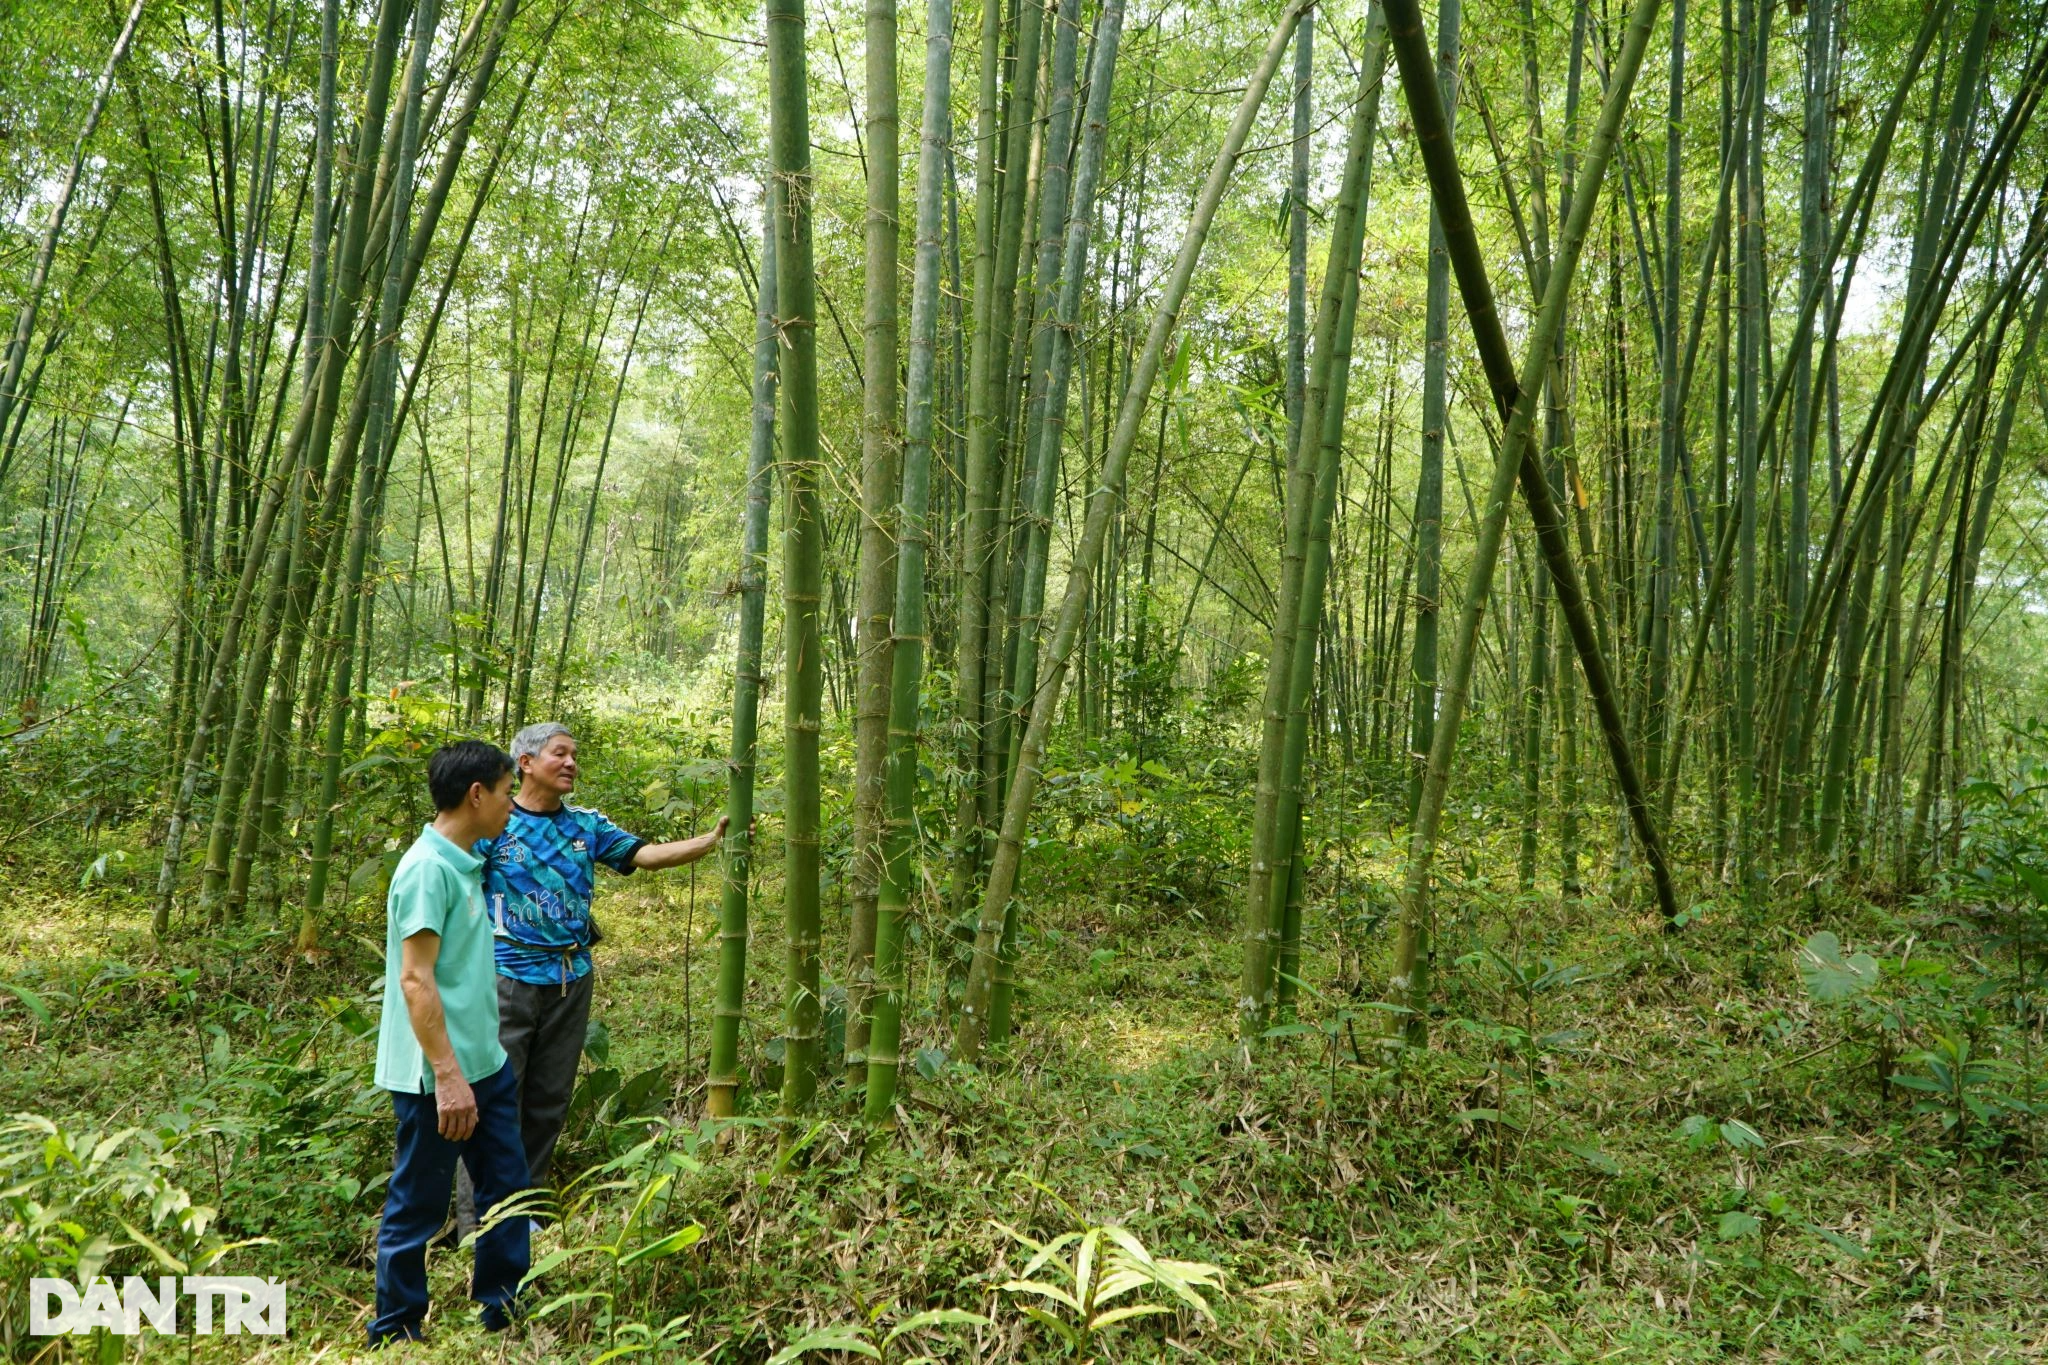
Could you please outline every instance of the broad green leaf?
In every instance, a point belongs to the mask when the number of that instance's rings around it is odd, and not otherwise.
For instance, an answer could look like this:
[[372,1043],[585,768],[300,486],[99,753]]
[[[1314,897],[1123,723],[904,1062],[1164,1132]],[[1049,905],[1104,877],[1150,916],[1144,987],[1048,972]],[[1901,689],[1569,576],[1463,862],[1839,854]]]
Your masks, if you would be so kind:
[[558,1310],[578,1303],[596,1300],[610,1300],[612,1296],[608,1293],[600,1291],[572,1291],[556,1296],[530,1314],[530,1318],[536,1320],[549,1316]]
[[1139,1304],[1119,1307],[1095,1315],[1089,1325],[1091,1331],[1098,1331],[1122,1321],[1142,1316],[1169,1314],[1174,1310],[1164,1305],[1154,1304]]
[[1586,1144],[1566,1143],[1562,1145],[1564,1150],[1578,1157],[1593,1169],[1605,1175],[1613,1176],[1622,1174],[1622,1168],[1614,1158],[1596,1147]]
[[97,1167],[130,1138],[140,1131],[139,1127],[129,1127],[107,1137],[95,1145],[88,1164],[93,1168]]
[[323,1003],[323,1007],[330,1018],[342,1025],[349,1033],[358,1038],[365,1038],[377,1032],[378,1024],[366,1017],[355,1003],[340,997],[328,997]]
[[1832,931],[1821,930],[1810,936],[1800,951],[1798,961],[1799,969],[1807,990],[1814,1000],[1823,1004],[1834,1004],[1866,992],[1877,985],[1880,975],[1878,963],[1870,954],[1861,952],[1844,957],[1839,940]]
[[401,854],[396,851],[375,853],[359,863],[349,877],[348,886],[351,896],[380,896],[387,890]]
[[1727,1240],[1735,1240],[1755,1234],[1761,1227],[1759,1220],[1751,1214],[1738,1210],[1731,1210],[1722,1214],[1718,1223],[1718,1233],[1721,1238]]
[[1104,1275],[1096,1290],[1094,1301],[1098,1305],[1109,1302],[1132,1290],[1153,1282],[1153,1277],[1146,1272],[1127,1266],[1123,1266]]
[[643,1213],[667,1188],[672,1182],[673,1178],[671,1174],[664,1173],[650,1182],[642,1189],[621,1230],[621,1242],[638,1223]]
[[104,1234],[96,1234],[79,1253],[74,1268],[76,1280],[82,1285],[88,1283],[99,1274],[105,1260],[120,1247]]
[[1193,1262],[1167,1259],[1155,1260],[1155,1264],[1162,1272],[1168,1272],[1191,1284],[1220,1287],[1224,1273],[1221,1267],[1208,1263]]
[[125,1219],[116,1219],[134,1242],[149,1251],[159,1267],[182,1275],[188,1273],[188,1267],[185,1262],[171,1254],[165,1247],[136,1228]]
[[2038,904],[2048,906],[2048,876],[2040,871],[2023,863],[2015,865],[2014,870],[2033,895]]
[[877,1359],[881,1359],[881,1352],[869,1342],[857,1327],[842,1324],[822,1329],[797,1340],[769,1358],[767,1365],[786,1365],[810,1351],[841,1351]]
[[1067,1343],[1069,1349],[1079,1351],[1079,1342],[1075,1331],[1064,1322],[1051,1314],[1034,1306],[1027,1306],[1022,1309],[1025,1316],[1054,1332]]
[[46,1029],[52,1026],[52,1015],[42,997],[37,993],[24,986],[10,982],[0,982],[0,987],[4,987],[18,998],[22,1004]]
[[1039,1281],[1010,1280],[996,1286],[1004,1292],[1035,1294],[1049,1299],[1077,1312],[1080,1306],[1073,1295],[1055,1286]]
[[956,1325],[967,1326],[992,1326],[992,1320],[982,1315],[964,1310],[952,1309],[935,1309],[918,1313],[897,1324],[885,1337],[883,1343],[885,1347],[907,1333],[931,1327]]
[[1100,1228],[1089,1228],[1082,1236],[1077,1246],[1076,1258],[1073,1277],[1076,1297],[1082,1304],[1089,1301],[1096,1276],[1095,1264],[1102,1237]]
[[1809,1224],[1808,1229],[1843,1252],[1858,1260],[1868,1259],[1870,1253],[1868,1249],[1855,1241],[1833,1230],[1816,1225]]
[[1730,1119],[1719,1124],[1719,1134],[1726,1144],[1738,1150],[1748,1149],[1763,1150],[1767,1144],[1756,1130],[1740,1120]]
[[669,1234],[620,1258],[619,1263],[621,1268],[643,1261],[664,1258],[692,1245],[702,1238],[704,1231],[702,1226],[693,1223]]

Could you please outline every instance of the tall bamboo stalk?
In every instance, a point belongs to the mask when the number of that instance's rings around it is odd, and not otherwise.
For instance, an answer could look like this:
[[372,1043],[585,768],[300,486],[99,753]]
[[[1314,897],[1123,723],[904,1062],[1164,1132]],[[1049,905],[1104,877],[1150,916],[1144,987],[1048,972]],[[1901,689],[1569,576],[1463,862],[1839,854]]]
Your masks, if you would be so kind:
[[310,869],[299,939],[301,948],[312,948],[324,910],[346,733],[355,686],[354,666],[365,569],[380,508],[383,478],[388,466],[386,439],[397,371],[399,335],[407,293],[404,263],[409,249],[414,173],[421,132],[420,118],[439,0],[420,0],[415,7],[411,54],[400,99],[400,127],[391,172],[393,188],[382,292],[363,373],[369,390],[365,432],[360,449],[361,466],[354,483],[342,577],[337,587],[339,630],[334,650]]
[[817,491],[820,474],[816,339],[816,294],[812,246],[812,179],[807,94],[804,0],[768,0],[767,33],[772,175],[776,194],[776,329],[779,339],[781,458],[784,491],[783,568],[785,680],[785,922],[786,926],[785,1053],[781,1108],[787,1118],[807,1110],[814,1094],[822,1033],[820,991],[819,747],[823,674],[819,611],[822,595],[823,515]]
[[[1445,239],[1495,401],[1508,415],[1470,561],[1449,678],[1445,682],[1428,768],[1410,838],[1391,993],[1392,1003],[1409,1010],[1407,1032],[1412,1040],[1422,1037],[1420,1007],[1426,996],[1432,867],[1451,766],[1477,651],[1478,628],[1503,538],[1509,502],[1518,476],[1535,520],[1552,578],[1605,729],[1617,772],[1656,870],[1661,868],[1661,849],[1635,783],[1619,716],[1575,572],[1563,547],[1563,528],[1529,441],[1544,381],[1569,301],[1570,288],[1658,7],[1658,0],[1637,0],[1582,166],[1583,182],[1577,186],[1520,372],[1516,377],[1464,199],[1463,184],[1435,86],[1415,0],[1386,0],[1392,45],[1433,193],[1444,212]],[[1668,874],[1659,881],[1669,910]]]
[[233,590],[203,682],[196,694],[182,760],[173,770],[171,806],[151,928],[160,939],[167,931],[183,838],[199,776],[208,755],[223,699],[239,674],[240,638],[284,493],[301,464],[316,470],[325,466],[363,282],[363,260],[383,126],[400,25],[396,1],[383,7],[366,77],[366,94],[350,208],[336,270],[335,296],[327,311],[331,331],[318,362],[317,388],[300,407],[273,479],[246,542],[242,573]]
[[[1410,762],[1407,805],[1411,825],[1418,808],[1437,721],[1443,501],[1443,453],[1447,420],[1446,410],[1450,265],[1439,204],[1433,195],[1429,213],[1429,246],[1425,308],[1425,346],[1419,467],[1414,515],[1415,615],[1411,665]],[[1459,0],[1449,0],[1438,7],[1436,68],[1446,139],[1453,135],[1458,80]]]
[[[4,353],[0,353],[0,436],[9,430],[9,419],[21,397],[22,375],[55,254],[84,165],[86,151],[105,109],[117,74],[130,49],[144,9],[144,0],[134,0],[119,32],[96,86],[85,120],[74,143],[69,167],[50,211],[30,275],[25,298],[17,313]],[[14,446],[9,442],[0,456],[0,482],[4,482]]]
[[1644,723],[1644,778],[1653,791],[1662,777],[1671,634],[1678,566],[1677,511],[1682,415],[1679,352],[1680,231],[1682,199],[1682,142],[1685,82],[1685,0],[1672,0],[1665,155],[1663,272],[1660,287],[1663,315],[1659,329],[1659,446],[1652,549],[1648,651]]
[[893,1118],[899,1065],[904,981],[904,935],[913,888],[919,703],[925,645],[925,570],[932,537],[929,516],[940,290],[941,209],[951,118],[952,0],[927,0],[926,59],[913,244],[913,277],[904,426],[903,488],[898,520],[887,782],[885,808],[883,878],[878,897],[874,968],[876,986],[867,1051],[865,1118],[869,1124],[886,1124]]
[[[1365,49],[1338,198],[1331,217],[1332,230],[1318,311],[1315,360],[1304,391],[1300,451],[1293,461],[1307,472],[1310,495],[1301,502],[1299,578],[1290,604],[1284,582],[1277,611],[1294,613],[1285,633],[1276,615],[1272,647],[1277,655],[1284,645],[1289,655],[1276,665],[1283,691],[1278,706],[1282,722],[1279,746],[1274,756],[1270,802],[1262,785],[1255,811],[1254,840],[1263,832],[1267,841],[1263,859],[1255,848],[1254,867],[1263,860],[1270,870],[1253,884],[1263,903],[1248,907],[1244,933],[1245,954],[1240,997],[1241,1027],[1249,1039],[1262,1031],[1276,995],[1275,965],[1285,934],[1286,909],[1300,829],[1301,785],[1307,740],[1307,702],[1313,687],[1315,653],[1322,616],[1322,586],[1328,570],[1330,521],[1341,459],[1343,406],[1365,217],[1369,201],[1372,140],[1376,131],[1385,54],[1385,22],[1377,6],[1368,15]],[[1269,662],[1269,689],[1276,667]]]
[[1162,358],[1211,224],[1254,119],[1289,44],[1305,0],[1291,0],[1247,86],[1220,151],[1192,211],[1176,260],[1161,288],[1161,297],[1141,351],[1137,354],[1101,473],[1091,490],[1082,538],[1075,549],[1059,616],[1046,655],[1051,666],[1038,689],[1004,807],[997,845],[984,894],[955,1043],[955,1056],[970,1062],[979,1058],[1006,909],[1016,887],[1025,827],[1042,772],[1044,748],[1056,713],[1060,690],[1090,599],[1092,583],[1123,488],[1125,472]]
[[1343,434],[1364,231],[1370,203],[1372,147],[1377,131],[1386,47],[1384,12],[1376,6],[1369,12],[1357,103],[1344,190],[1355,201],[1347,223],[1341,211],[1337,219],[1347,235],[1331,244],[1332,269],[1341,271],[1340,305],[1321,405],[1313,499],[1306,529],[1306,550],[1296,615],[1285,743],[1281,759],[1274,848],[1282,857],[1271,876],[1269,921],[1278,925],[1278,949],[1271,993],[1282,1010],[1291,1007],[1299,971],[1301,920],[1305,882],[1304,775],[1308,757],[1311,700],[1316,690],[1316,662],[1326,611],[1326,588],[1332,568],[1332,526],[1343,470]]
[[[1075,81],[1081,10],[1079,0],[1058,0],[1049,73],[1048,117],[1041,147],[1038,194],[1037,258],[1031,280],[1038,297],[1033,307],[1024,419],[1020,425],[1017,508],[1009,555],[1022,558],[1018,571],[1007,570],[1010,626],[1000,707],[992,714],[991,747],[999,747],[998,782],[1014,765],[1014,742],[1022,737],[1016,714],[1035,685],[1037,637],[1042,611],[1053,492],[1059,476],[1061,447],[1043,445],[1057,343],[1059,298],[1064,291],[1063,244],[1071,194]],[[988,1038],[997,1045],[1009,1037],[1014,983],[1016,917],[1014,907],[1007,912],[989,1018]],[[1062,376],[1060,402],[1065,402],[1066,386]]]
[[[983,757],[990,615],[988,587],[1001,499],[1001,378],[1006,368],[998,349],[1009,332],[1010,313],[999,297],[1014,290],[1017,239],[1008,232],[1013,222],[1021,235],[1023,192],[1030,131],[1029,118],[1017,120],[1018,100],[1013,93],[1007,129],[998,124],[999,67],[1001,60],[1001,4],[986,4],[981,39],[981,103],[976,143],[976,254],[974,268],[974,320],[969,352],[964,508],[959,565],[955,666],[959,785],[953,834],[952,907],[957,916],[967,910],[982,860]],[[1019,71],[1024,68],[1022,45],[1029,38],[1032,72],[1036,70],[1038,3],[1024,0],[1019,9]],[[1007,130],[1010,155],[1001,175],[996,170]]]
[[884,791],[892,681],[892,602],[895,586],[895,505],[899,492],[898,364],[899,150],[895,0],[867,0],[865,30],[867,206],[864,288],[863,409],[857,621],[858,653],[854,711],[855,757],[847,1016],[845,1060],[850,1084],[864,1081],[879,887],[883,875]]
[[733,709],[719,927],[719,948],[707,1083],[707,1112],[715,1118],[734,1114],[739,1078],[739,1040],[745,1009],[759,694],[763,683],[762,654],[767,582],[767,551],[775,444],[778,362],[777,301],[778,297],[777,238],[781,214],[776,180],[770,178],[756,281],[756,322],[751,393],[752,411],[741,554],[738,578],[739,615],[734,674]]

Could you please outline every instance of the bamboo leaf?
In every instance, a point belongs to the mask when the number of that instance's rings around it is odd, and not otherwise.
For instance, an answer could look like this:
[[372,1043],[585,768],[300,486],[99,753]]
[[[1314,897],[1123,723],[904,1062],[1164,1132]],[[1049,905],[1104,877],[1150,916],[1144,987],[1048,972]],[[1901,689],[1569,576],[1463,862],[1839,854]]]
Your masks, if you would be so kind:
[[705,1231],[702,1226],[694,1223],[671,1233],[620,1258],[619,1263],[621,1268],[643,1261],[662,1259],[694,1244],[701,1239]]
[[95,1145],[88,1162],[88,1169],[96,1168],[130,1138],[141,1130],[136,1127],[129,1127],[107,1137]]
[[267,1237],[255,1237],[214,1245],[193,1261],[193,1269],[204,1273],[232,1252],[247,1247],[261,1245],[276,1245],[275,1239]]
[[868,1341],[860,1329],[854,1326],[842,1324],[821,1329],[796,1340],[769,1358],[767,1365],[787,1365],[810,1351],[840,1351],[876,1359],[881,1359],[881,1352]]
[[189,1272],[186,1263],[173,1255],[158,1242],[142,1232],[124,1219],[116,1219],[136,1244],[150,1252],[153,1259],[160,1267],[181,1275]]
[[1104,1275],[1093,1300],[1098,1304],[1110,1301],[1132,1290],[1152,1282],[1152,1275],[1133,1268],[1124,1267]]
[[1867,1260],[1871,1254],[1868,1248],[1836,1231],[1817,1225],[1809,1224],[1807,1229],[1838,1249],[1858,1260]]
[[1562,1144],[1564,1150],[1578,1157],[1589,1166],[1603,1175],[1621,1175],[1621,1166],[1613,1157],[1591,1145],[1574,1143]]
[[1080,1306],[1075,1297],[1064,1290],[1041,1281],[1010,1280],[998,1285],[998,1289],[1006,1292],[1035,1294],[1052,1300],[1076,1312],[1080,1312]]
[[553,1298],[532,1313],[529,1318],[536,1320],[549,1316],[560,1309],[584,1302],[599,1300],[609,1301],[613,1295],[603,1291],[584,1290],[567,1292]]
[[974,1326],[992,1326],[992,1320],[980,1314],[958,1309],[935,1309],[918,1313],[897,1324],[882,1340],[885,1348],[907,1333],[935,1326],[951,1325]]
[[1095,1287],[1095,1265],[1102,1236],[1101,1228],[1090,1228],[1082,1236],[1078,1244],[1074,1269],[1075,1294],[1082,1305],[1092,1304]]
[[52,1015],[46,1003],[39,994],[20,984],[11,982],[0,982],[0,985],[17,997],[23,1006],[47,1029],[53,1025]]
[[1079,1351],[1079,1340],[1076,1332],[1064,1322],[1041,1309],[1031,1306],[1026,1306],[1022,1310],[1026,1317],[1050,1329],[1063,1339],[1071,1350]]
[[532,1266],[521,1282],[521,1289],[532,1284],[548,1273],[578,1254],[593,1249],[587,1246],[561,1248],[547,1254]]

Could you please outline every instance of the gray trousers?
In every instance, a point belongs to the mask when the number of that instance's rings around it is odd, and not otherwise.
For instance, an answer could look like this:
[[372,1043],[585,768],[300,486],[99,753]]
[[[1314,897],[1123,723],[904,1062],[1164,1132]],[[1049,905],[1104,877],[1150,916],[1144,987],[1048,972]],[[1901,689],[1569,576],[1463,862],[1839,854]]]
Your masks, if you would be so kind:
[[[529,984],[503,976],[497,978],[500,1019],[500,1039],[519,1083],[518,1099],[522,1137],[529,1165],[530,1184],[547,1185],[553,1153],[573,1094],[588,1023],[594,984],[594,970],[566,986]],[[475,1227],[474,1193],[464,1165],[457,1178],[457,1225],[465,1234]]]

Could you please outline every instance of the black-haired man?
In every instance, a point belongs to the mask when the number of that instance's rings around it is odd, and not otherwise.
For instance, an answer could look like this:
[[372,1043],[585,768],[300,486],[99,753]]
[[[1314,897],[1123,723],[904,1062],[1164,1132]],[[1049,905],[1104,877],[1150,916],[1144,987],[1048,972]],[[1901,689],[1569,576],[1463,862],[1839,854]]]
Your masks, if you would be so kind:
[[[443,746],[430,760],[427,779],[438,814],[398,862],[388,894],[384,1006],[380,1022],[376,1083],[391,1093],[397,1117],[396,1155],[376,1247],[376,1315],[367,1331],[372,1346],[420,1336],[429,1303],[424,1251],[443,1222],[459,1161],[469,1171],[483,1213],[527,1185],[527,1162],[521,1138],[517,1078],[501,1044],[491,924],[484,907],[480,860],[471,847],[502,834],[511,811],[512,760],[502,750],[478,740]],[[509,1324],[517,1290],[530,1264],[530,1226],[523,1216],[504,1220],[478,1238],[471,1296],[483,1305],[483,1322],[494,1331]]]

